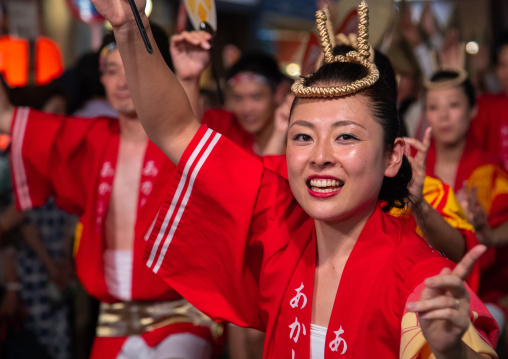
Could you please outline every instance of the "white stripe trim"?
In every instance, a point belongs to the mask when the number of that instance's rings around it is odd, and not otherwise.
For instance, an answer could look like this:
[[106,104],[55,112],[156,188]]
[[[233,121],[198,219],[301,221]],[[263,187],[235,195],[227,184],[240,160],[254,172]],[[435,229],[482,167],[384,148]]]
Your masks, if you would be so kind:
[[181,218],[187,204],[192,191],[195,180],[201,168],[211,152],[220,138],[222,134],[216,133],[213,139],[206,150],[201,157],[199,161],[191,174],[191,178],[186,192],[179,209],[172,224],[170,232],[166,238],[158,258],[156,265],[153,270],[155,274],[159,270],[168,248],[172,240]]
[[188,173],[190,169],[196,158],[204,146],[211,135],[213,131],[211,129],[207,129],[206,133],[205,133],[188,160],[185,166],[179,183],[167,213],[160,229],[158,235],[154,244],[149,258],[147,262],[147,266],[151,267],[157,253],[159,245],[163,238],[167,228],[170,219],[175,209],[188,177]]
[[159,209],[150,226],[144,237],[145,242],[146,241],[148,240],[155,225],[157,219],[159,215],[161,209]]
[[30,112],[29,108],[24,107],[17,109],[12,134],[13,139],[12,142],[12,164],[16,186],[16,194],[22,210],[32,209],[32,202],[30,196],[26,173],[24,166],[22,151],[28,119],[29,113]]

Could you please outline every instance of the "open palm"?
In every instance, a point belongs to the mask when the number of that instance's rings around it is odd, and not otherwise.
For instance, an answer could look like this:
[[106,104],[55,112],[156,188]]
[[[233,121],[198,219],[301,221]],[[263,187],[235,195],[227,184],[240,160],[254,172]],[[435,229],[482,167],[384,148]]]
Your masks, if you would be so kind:
[[[106,19],[110,22],[113,27],[118,27],[130,21],[134,21],[134,17],[130,6],[128,0],[90,0],[100,14]],[[144,11],[146,4],[146,0],[135,0],[136,5],[140,14]]]

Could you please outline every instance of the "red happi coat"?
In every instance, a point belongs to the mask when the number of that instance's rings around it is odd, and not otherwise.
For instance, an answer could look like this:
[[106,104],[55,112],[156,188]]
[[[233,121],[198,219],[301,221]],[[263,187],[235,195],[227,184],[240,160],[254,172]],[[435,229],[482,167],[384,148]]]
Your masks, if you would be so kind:
[[[508,221],[508,174],[497,165],[497,160],[476,147],[475,133],[469,132],[464,152],[459,162],[455,182],[453,186],[455,193],[463,187],[464,183],[477,188],[479,201],[488,216],[490,225],[494,228]],[[482,266],[484,270],[481,276],[479,293],[482,300],[497,303],[499,299],[508,295],[508,268],[506,264],[508,260],[508,248],[503,247],[489,249],[482,259]],[[433,176],[436,162],[436,152],[434,143],[431,143],[427,157],[427,174]]]
[[478,100],[478,114],[471,124],[471,131],[474,142],[479,148],[489,153],[491,157],[498,161],[505,171],[508,171],[508,98],[506,94],[500,94],[496,95],[487,95],[481,96]]
[[[447,222],[451,226],[459,231],[464,239],[465,246],[467,251],[473,248],[478,242],[472,226],[468,223],[462,210],[455,197],[451,188],[437,178],[426,176],[423,189],[423,195],[425,199]],[[265,167],[287,178],[287,166],[285,156],[264,156],[263,161]],[[416,221],[413,216],[408,216],[410,213],[407,208],[402,210],[395,208],[390,211],[390,214],[398,217],[403,216],[407,217],[418,234],[422,235],[421,230],[417,225]],[[476,265],[467,280],[470,287],[476,292],[478,291],[480,278],[480,266]]]
[[[105,238],[105,223],[115,171],[120,137],[119,121],[111,118],[85,119],[51,115],[24,108],[16,108],[12,126],[12,170],[14,187],[19,208],[24,210],[44,204],[50,196],[55,196],[56,204],[67,212],[79,215],[80,219],[76,232],[75,253],[76,272],[82,284],[91,295],[104,302],[115,302],[120,301],[108,292],[105,280],[104,262]],[[162,301],[182,298],[179,294],[164,281],[147,268],[142,259],[147,237],[167,189],[168,178],[172,177],[175,167],[157,146],[148,141],[142,168],[133,249],[132,288],[131,300],[150,301]],[[204,338],[210,338],[208,327],[196,327],[186,322],[156,330],[143,336],[147,343],[153,345],[170,333],[190,331]]]
[[[264,358],[310,358],[310,326],[316,255],[315,223],[299,206],[294,199],[286,179],[263,167],[263,160],[244,151],[219,134],[202,126],[182,156],[171,184],[168,200],[161,208],[146,249],[147,265],[203,312],[218,320],[228,321],[241,326],[252,327],[266,332]],[[453,264],[428,246],[403,219],[384,214],[378,205],[364,228],[348,260],[341,278],[326,338],[325,358],[399,358],[412,358],[429,352],[418,324],[416,315],[405,311],[406,301],[419,299],[424,279]],[[489,342],[496,343],[497,326],[476,296],[471,292],[472,320],[478,331],[471,328],[463,339],[481,352],[494,353]]]

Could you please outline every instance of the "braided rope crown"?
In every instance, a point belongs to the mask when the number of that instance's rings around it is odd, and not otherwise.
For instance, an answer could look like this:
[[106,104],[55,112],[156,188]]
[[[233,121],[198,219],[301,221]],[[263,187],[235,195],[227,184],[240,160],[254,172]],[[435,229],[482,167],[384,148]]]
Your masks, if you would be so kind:
[[456,87],[461,85],[468,79],[468,74],[466,70],[461,68],[457,69],[458,68],[440,68],[437,72],[447,72],[456,74],[456,78],[446,79],[442,79],[434,81],[429,79],[424,82],[424,86],[426,90],[446,89]]
[[[339,97],[353,94],[363,89],[370,87],[376,83],[379,78],[379,73],[377,68],[372,61],[371,52],[371,47],[368,42],[368,28],[369,20],[368,7],[364,0],[358,7],[359,26],[357,40],[353,50],[344,55],[333,56],[333,49],[335,45],[335,38],[331,29],[328,19],[329,18],[327,9],[316,11],[316,23],[323,50],[323,63],[328,64],[336,62],[343,62],[360,64],[368,70],[367,76],[351,83],[340,86],[325,87],[315,86],[305,86],[304,83],[307,77],[302,77],[296,81],[291,88],[296,97],[314,98],[319,97]],[[338,37],[339,42],[344,39]]]
[[459,60],[458,64],[453,67],[446,66],[442,66],[439,62],[437,54],[434,52],[432,57],[434,65],[437,70],[435,74],[443,72],[451,73],[456,75],[454,78],[448,79],[431,80],[431,78],[426,79],[423,84],[424,88],[428,90],[443,89],[451,88],[459,86],[463,84],[469,77],[468,73],[465,68],[466,62],[466,54],[459,44],[460,53],[459,51]]

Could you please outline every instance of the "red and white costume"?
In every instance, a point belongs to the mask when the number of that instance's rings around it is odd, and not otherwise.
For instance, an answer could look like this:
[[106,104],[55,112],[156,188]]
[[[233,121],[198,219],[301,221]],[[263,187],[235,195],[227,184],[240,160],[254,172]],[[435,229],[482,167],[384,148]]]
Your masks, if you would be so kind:
[[[180,299],[180,295],[162,279],[147,268],[142,259],[146,241],[158,209],[161,205],[163,196],[168,190],[168,179],[172,177],[175,167],[159,149],[148,140],[140,180],[131,269],[129,285],[123,287],[129,290],[120,299],[111,294],[119,292],[107,287],[105,277],[105,222],[115,173],[120,137],[119,121],[111,118],[85,119],[51,115],[24,108],[16,108],[12,128],[12,163],[13,181],[19,209],[25,210],[44,204],[50,196],[55,196],[56,204],[66,211],[80,216],[74,250],[77,275],[87,291],[102,302],[113,303],[123,300],[164,302]],[[147,348],[153,348],[174,333],[190,333],[212,343],[210,329],[205,326],[195,326],[189,323],[179,323],[165,326],[140,335]],[[96,337],[92,358],[116,358],[127,338]]]
[[[147,246],[145,257],[148,267],[181,293],[195,306],[211,317],[241,326],[252,327],[266,332],[264,358],[310,358],[311,313],[316,259],[316,243],[314,222],[295,201],[286,179],[267,169],[261,159],[241,149],[219,133],[202,126],[184,153],[171,182],[168,200],[160,210]],[[378,205],[364,228],[348,260],[341,278],[325,339],[324,358],[428,358],[431,353],[424,339],[415,314],[406,312],[405,303],[419,299],[423,280],[454,264],[429,247],[403,219],[384,214]],[[477,351],[495,355],[490,343],[496,344],[497,326],[478,298],[470,291],[473,324],[463,339]]]

